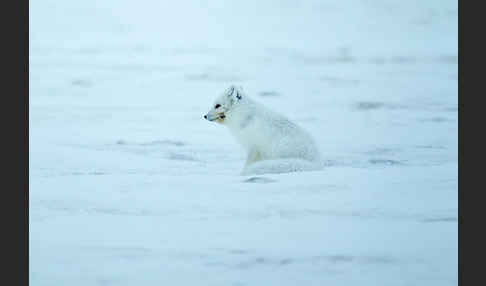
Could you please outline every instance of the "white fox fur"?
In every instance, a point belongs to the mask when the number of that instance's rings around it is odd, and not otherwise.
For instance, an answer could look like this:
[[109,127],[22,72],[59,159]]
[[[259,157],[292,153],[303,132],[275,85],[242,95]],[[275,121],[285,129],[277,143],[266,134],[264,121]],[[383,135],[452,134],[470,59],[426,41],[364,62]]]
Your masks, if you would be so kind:
[[247,151],[247,158],[242,175],[318,170],[322,168],[320,152],[311,136],[303,129],[282,115],[267,108],[251,99],[243,92],[242,88],[232,85],[220,96],[216,100],[211,109],[204,117],[210,121],[216,121],[228,127],[236,139]]

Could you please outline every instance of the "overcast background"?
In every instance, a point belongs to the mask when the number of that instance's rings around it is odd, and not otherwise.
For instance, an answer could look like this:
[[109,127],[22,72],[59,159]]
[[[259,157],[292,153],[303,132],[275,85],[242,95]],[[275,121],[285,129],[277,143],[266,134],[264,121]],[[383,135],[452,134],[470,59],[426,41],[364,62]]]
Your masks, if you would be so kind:
[[[457,285],[457,138],[458,124],[457,1],[346,0],[342,1],[122,1],[74,1],[48,0],[29,2],[29,56],[29,152],[30,285],[288,285]],[[321,150],[327,167],[322,171],[261,176],[257,179],[239,176],[246,155],[226,128],[202,119],[217,95],[231,84],[241,85],[249,96],[295,121],[313,135]]]

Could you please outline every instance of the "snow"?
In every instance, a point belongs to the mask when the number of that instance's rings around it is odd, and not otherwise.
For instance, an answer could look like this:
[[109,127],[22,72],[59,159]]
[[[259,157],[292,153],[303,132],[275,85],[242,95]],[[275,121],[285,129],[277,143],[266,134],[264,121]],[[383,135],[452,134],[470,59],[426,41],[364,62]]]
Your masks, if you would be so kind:
[[[69,1],[30,1],[29,222],[29,278],[32,285],[457,285],[458,104],[457,99],[457,1],[186,1]],[[320,147],[327,167],[321,171],[239,177],[246,154],[224,127],[202,119],[217,95],[231,84],[242,85],[248,95],[270,108],[281,112],[311,133]]]

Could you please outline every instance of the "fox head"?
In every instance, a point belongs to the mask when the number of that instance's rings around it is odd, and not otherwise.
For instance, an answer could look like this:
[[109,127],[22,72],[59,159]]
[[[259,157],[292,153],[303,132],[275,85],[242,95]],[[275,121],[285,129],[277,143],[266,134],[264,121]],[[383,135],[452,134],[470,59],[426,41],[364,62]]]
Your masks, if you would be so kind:
[[227,116],[231,116],[230,111],[244,96],[242,87],[238,87],[232,84],[228,89],[223,92],[214,102],[211,108],[208,113],[203,117],[210,121],[215,121],[222,124],[224,123]]

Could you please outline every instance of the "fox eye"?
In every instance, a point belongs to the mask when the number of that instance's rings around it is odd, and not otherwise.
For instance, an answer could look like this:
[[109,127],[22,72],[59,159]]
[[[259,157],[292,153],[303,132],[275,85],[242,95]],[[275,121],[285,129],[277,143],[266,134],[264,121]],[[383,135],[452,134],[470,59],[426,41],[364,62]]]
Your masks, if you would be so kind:
[[215,107],[216,109],[220,107],[221,105],[220,104],[216,104]]

